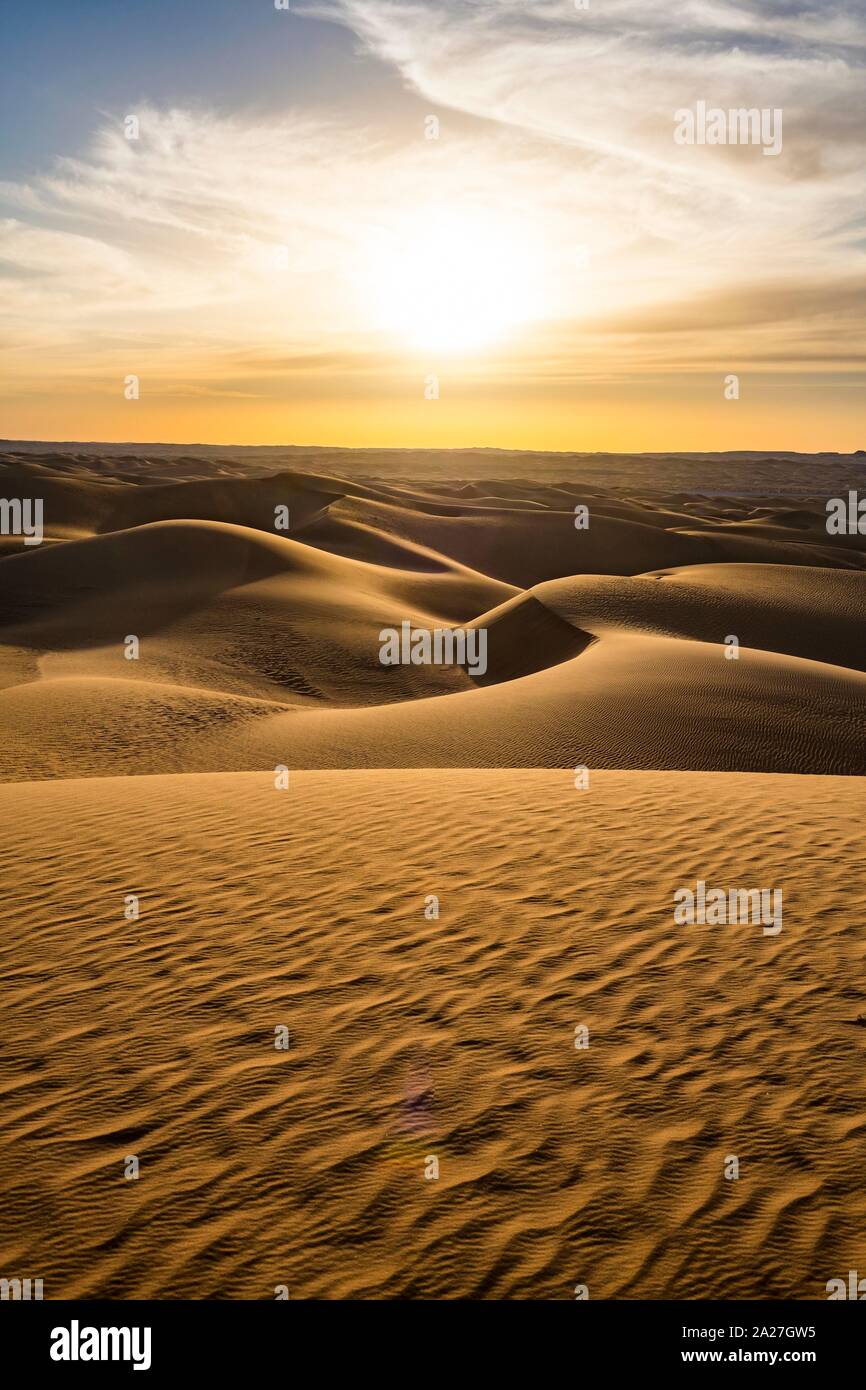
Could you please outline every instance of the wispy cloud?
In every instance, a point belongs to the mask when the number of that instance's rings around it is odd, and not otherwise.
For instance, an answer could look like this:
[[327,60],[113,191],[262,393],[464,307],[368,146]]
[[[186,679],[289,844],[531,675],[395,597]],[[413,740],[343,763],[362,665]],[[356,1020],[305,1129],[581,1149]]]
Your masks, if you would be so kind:
[[[534,316],[517,340],[496,345],[462,370],[534,390],[542,377],[596,379],[649,369],[686,371],[737,360],[778,366],[806,362],[860,365],[858,338],[866,323],[863,199],[866,188],[866,18],[861,4],[690,0],[671,8],[633,0],[592,0],[585,11],[569,0],[305,0],[304,12],[341,22],[421,96],[417,127],[401,118],[369,129],[289,111],[276,119],[184,110],[139,109],[140,139],[125,139],[121,113],[106,114],[87,150],[19,183],[0,185],[0,367],[9,390],[39,392],[50,380],[93,393],[113,391],[126,372],[140,373],[165,394],[257,396],[282,386],[316,393],[324,373],[336,389],[377,391],[419,367],[376,315],[390,251],[404,234],[405,215],[456,206],[482,210],[491,227],[519,228],[523,260],[513,274],[534,276]],[[681,147],[673,142],[673,112],[700,99],[722,106],[780,107],[784,113],[784,152],[769,160],[756,148]],[[443,119],[440,139],[425,141],[421,122],[425,103]],[[483,119],[473,124],[449,119],[449,110]]]
[[[674,6],[646,4],[646,0],[591,0],[585,11],[569,0],[441,0],[432,6],[416,0],[306,0],[305,11],[348,24],[374,53],[399,68],[406,81],[432,103],[481,116],[503,128],[534,133],[561,147],[563,160],[583,169],[587,185],[605,185],[619,215],[627,207],[633,226],[643,237],[668,243],[676,276],[687,274],[683,260],[704,259],[709,268],[789,266],[794,275],[804,263],[863,268],[866,175],[866,13],[861,0],[687,0]],[[784,117],[783,157],[767,161],[755,147],[686,147],[673,144],[673,113],[700,100],[725,108],[780,108]]]

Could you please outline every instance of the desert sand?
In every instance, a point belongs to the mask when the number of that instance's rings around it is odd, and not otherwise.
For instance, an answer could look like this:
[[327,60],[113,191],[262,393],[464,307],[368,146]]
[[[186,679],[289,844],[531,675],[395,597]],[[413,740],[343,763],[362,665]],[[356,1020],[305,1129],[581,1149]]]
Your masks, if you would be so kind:
[[[571,1298],[582,1284],[593,1298],[818,1298],[864,1256],[864,874],[860,846],[866,798],[866,536],[828,536],[823,503],[861,477],[863,459],[832,457],[559,458],[470,451],[454,458],[321,453],[8,446],[0,464],[0,496],[44,499],[44,543],[5,536],[0,564],[0,768],[3,835],[0,1246],[1,1266],[44,1278],[46,1297],[272,1298],[278,1285],[295,1297]],[[784,927],[773,936],[754,923],[675,925],[674,893],[697,882],[784,892]],[[485,632],[488,668],[381,664],[380,631],[405,623]],[[575,506],[588,507],[588,529],[574,527]]]

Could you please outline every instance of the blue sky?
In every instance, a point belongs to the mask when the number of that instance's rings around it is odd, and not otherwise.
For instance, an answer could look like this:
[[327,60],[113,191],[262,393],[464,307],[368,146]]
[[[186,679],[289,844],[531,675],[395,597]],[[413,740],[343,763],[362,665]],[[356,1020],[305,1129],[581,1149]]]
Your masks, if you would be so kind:
[[4,67],[0,90],[0,177],[18,177],[51,162],[56,155],[74,154],[85,145],[104,112],[125,112],[145,103],[159,107],[190,106],[256,115],[293,106],[331,114],[338,105],[344,119],[375,119],[376,112],[414,103],[397,71],[371,54],[348,28],[289,12],[276,12],[271,0],[65,0],[6,0],[0,11],[0,51]]

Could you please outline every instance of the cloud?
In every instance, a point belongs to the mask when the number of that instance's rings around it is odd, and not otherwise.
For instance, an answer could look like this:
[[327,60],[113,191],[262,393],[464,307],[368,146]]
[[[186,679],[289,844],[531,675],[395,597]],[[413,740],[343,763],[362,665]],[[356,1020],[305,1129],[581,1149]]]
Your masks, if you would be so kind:
[[51,370],[78,380],[142,369],[168,379],[179,373],[220,373],[225,356],[248,350],[278,362],[331,349],[358,365],[366,351],[371,371],[378,368],[382,346],[370,331],[370,307],[378,288],[368,282],[376,248],[397,226],[406,207],[423,208],[431,179],[446,202],[470,198],[492,208],[511,200],[507,169],[489,150],[492,140],[453,142],[446,155],[418,131],[404,148],[382,133],[310,121],[292,112],[274,120],[242,120],[200,111],[141,109],[139,140],[126,140],[120,119],[106,118],[86,152],[25,183],[0,185],[0,203],[9,215],[0,220],[0,282],[3,288],[2,346],[5,367],[23,379],[41,353],[55,353]]
[[[838,230],[861,209],[866,180],[866,16],[861,0],[750,0],[683,0],[676,5],[652,5],[643,0],[590,0],[586,11],[567,0],[440,0],[434,6],[415,0],[304,0],[302,11],[349,25],[376,56],[398,67],[406,82],[431,101],[601,157],[593,176],[637,180],[646,190],[663,189],[667,200],[700,204],[710,233],[714,219],[736,217],[759,197],[767,204],[766,217],[786,243],[794,230],[806,240],[833,223]],[[673,144],[674,112],[701,100],[725,108],[782,108],[785,142],[781,159],[764,159],[757,148],[684,147]]]
[[[369,128],[289,110],[277,117],[141,108],[139,140],[126,140],[120,115],[105,115],[87,150],[19,183],[0,185],[0,367],[7,382],[22,393],[65,382],[84,392],[110,392],[133,371],[167,394],[256,396],[286,390],[383,391],[420,365],[379,323],[377,301],[411,209],[416,222],[444,207],[476,210],[525,249],[513,276],[533,275],[536,314],[519,337],[455,367],[466,379],[536,383],[728,364],[732,357],[757,363],[862,362],[856,339],[866,325],[862,207],[866,180],[866,20],[861,4],[686,0],[674,7],[639,0],[591,0],[587,11],[568,0],[304,0],[303,12],[348,25],[376,58],[392,65],[442,120],[440,139],[427,141],[405,112]],[[783,108],[783,154],[768,160],[758,148],[682,147],[673,143],[674,111],[702,99],[721,105]],[[482,120],[449,122],[450,109]]]
[[[434,110],[453,109],[483,118],[512,139],[531,138],[557,168],[561,207],[571,199],[576,239],[593,245],[593,294],[586,307],[585,323],[656,317],[657,333],[689,303],[695,316],[727,297],[744,335],[762,323],[761,285],[786,298],[794,311],[779,328],[777,357],[797,356],[798,296],[803,330],[815,313],[815,284],[830,313],[865,276],[863,204],[866,189],[866,12],[860,0],[687,0],[674,6],[648,5],[645,0],[593,0],[582,10],[571,0],[440,0],[435,6],[416,0],[305,0],[303,11],[348,25],[377,58],[393,64]],[[757,147],[678,146],[673,140],[674,112],[700,100],[725,108],[779,108],[783,114],[783,153],[768,160]],[[717,324],[707,319],[704,357],[710,358]],[[862,298],[849,308],[864,327]],[[564,292],[563,318],[572,313],[572,296]]]

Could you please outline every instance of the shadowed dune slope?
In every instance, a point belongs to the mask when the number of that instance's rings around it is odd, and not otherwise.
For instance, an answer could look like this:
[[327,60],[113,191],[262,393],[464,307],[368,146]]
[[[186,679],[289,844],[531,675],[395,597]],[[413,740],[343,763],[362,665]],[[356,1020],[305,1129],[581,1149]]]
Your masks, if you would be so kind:
[[[206,690],[293,702],[296,695],[345,703],[374,703],[470,687],[470,679],[462,668],[383,667],[379,660],[379,631],[405,621],[428,625],[462,623],[514,591],[446,559],[432,572],[404,571],[327,554],[287,538],[221,523],[170,521],[52,548],[33,550],[2,563],[0,674],[10,663],[27,675],[100,677],[200,685]],[[131,633],[141,640],[140,660],[124,661],[124,639]],[[36,672],[11,658],[10,650],[39,652]]]
[[340,582],[347,588],[389,593],[397,597],[429,591],[435,598],[438,586],[444,591],[455,588],[454,578],[465,584],[468,602],[505,599],[515,589],[447,558],[440,558],[434,568],[421,579],[411,566],[405,575],[398,570],[321,552],[292,538],[242,526],[208,521],[186,520],[153,523],[60,546],[34,547],[0,562],[0,620],[8,624],[26,619],[30,614],[67,604],[85,593],[110,597],[120,591],[126,604],[143,594],[147,600],[166,592],[174,595],[179,606],[286,571],[327,583]]
[[[502,581],[525,588],[542,581],[575,574],[632,575],[663,568],[728,561],[839,566],[866,570],[866,557],[856,549],[832,543],[825,531],[821,544],[804,543],[801,538],[763,538],[724,531],[692,530],[687,516],[677,518],[682,529],[665,529],[642,508],[616,508],[620,515],[605,515],[605,503],[590,503],[589,529],[575,529],[574,511],[487,509],[455,515],[440,515],[415,510],[411,504],[397,506],[349,497],[331,506],[326,518],[300,528],[298,537],[327,549],[340,547],[350,535],[357,558],[374,558],[378,537],[399,538],[472,566]],[[575,503],[585,500],[577,491]]]
[[231,523],[268,531],[275,530],[277,508],[286,508],[288,530],[293,531],[326,512],[334,494],[289,475],[277,475],[271,478],[243,480],[233,479],[198,481],[126,489],[117,498],[111,514],[101,530],[117,530],[158,521],[192,518]]

